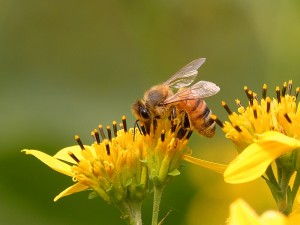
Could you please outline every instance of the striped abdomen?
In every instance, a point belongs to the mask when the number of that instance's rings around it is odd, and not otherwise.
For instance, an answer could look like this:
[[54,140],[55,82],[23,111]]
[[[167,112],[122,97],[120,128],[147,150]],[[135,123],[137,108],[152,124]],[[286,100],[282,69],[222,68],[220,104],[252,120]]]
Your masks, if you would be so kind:
[[177,107],[178,107],[179,111],[186,111],[189,117],[190,122],[193,128],[198,131],[201,135],[208,137],[212,137],[215,133],[215,121],[211,119],[210,114],[211,116],[211,111],[207,106],[204,100],[202,99],[197,99],[195,100],[188,100],[180,102]]

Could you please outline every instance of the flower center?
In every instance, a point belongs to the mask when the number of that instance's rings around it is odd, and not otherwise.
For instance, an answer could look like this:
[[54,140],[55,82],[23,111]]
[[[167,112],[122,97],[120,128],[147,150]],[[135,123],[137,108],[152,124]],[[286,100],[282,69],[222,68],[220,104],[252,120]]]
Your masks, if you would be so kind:
[[299,125],[300,119],[299,120],[300,112],[299,107],[297,107],[296,101],[300,91],[300,87],[297,87],[294,94],[292,94],[292,80],[285,82],[281,90],[278,85],[275,89],[276,97],[272,99],[267,96],[267,85],[264,83],[262,90],[262,96],[260,100],[257,95],[246,86],[245,85],[244,90],[248,100],[248,106],[245,108],[237,98],[236,103],[238,107],[237,113],[232,111],[226,103],[227,102],[222,101],[222,105],[228,115],[229,121],[224,123],[218,119],[216,115],[212,115],[212,119],[220,126],[225,133],[227,138],[231,138],[240,150],[252,143],[257,138],[257,134],[261,134],[266,131],[276,131],[287,135],[291,137],[300,137]]

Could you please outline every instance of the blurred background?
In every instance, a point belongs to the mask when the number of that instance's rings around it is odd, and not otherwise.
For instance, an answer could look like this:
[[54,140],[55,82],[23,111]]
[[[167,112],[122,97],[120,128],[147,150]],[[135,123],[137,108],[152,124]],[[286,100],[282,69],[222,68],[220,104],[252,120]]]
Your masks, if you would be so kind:
[[[123,114],[127,115],[129,125],[135,122],[129,106],[137,99],[141,97],[146,89],[165,80],[186,64],[196,58],[206,57],[207,61],[199,71],[199,79],[213,81],[222,88],[219,94],[206,100],[209,106],[223,121],[228,117],[220,102],[224,99],[233,110],[237,110],[234,101],[237,97],[246,103],[243,88],[245,84],[260,94],[263,83],[267,83],[272,97],[276,86],[290,79],[299,85],[300,26],[300,1],[250,1],[228,0],[198,1],[194,0],[126,1],[45,1],[30,0],[26,1],[0,0],[0,98],[1,102],[0,121],[1,138],[0,165],[1,172],[0,191],[0,224],[47,224],[65,225],[124,224],[117,210],[100,199],[87,200],[88,192],[84,192],[64,198],[54,204],[53,197],[73,183],[70,178],[53,171],[33,157],[25,155],[19,151],[25,148],[41,150],[52,155],[63,147],[75,145],[74,135],[79,134],[85,144],[91,143],[90,131],[100,124],[106,125],[115,120],[120,121]],[[244,185],[230,185],[223,182],[222,176],[190,164],[186,163],[181,173],[165,191],[161,208],[161,218],[170,210],[172,211],[163,224],[193,225],[208,224],[216,225],[224,224],[228,214],[229,204],[241,196],[260,213],[276,207],[263,181],[259,180]],[[194,155],[205,159],[227,164],[236,154],[235,148],[218,127],[216,138],[208,139],[193,135],[190,145]],[[151,210],[151,199],[147,199],[143,207],[144,224],[150,224]]]

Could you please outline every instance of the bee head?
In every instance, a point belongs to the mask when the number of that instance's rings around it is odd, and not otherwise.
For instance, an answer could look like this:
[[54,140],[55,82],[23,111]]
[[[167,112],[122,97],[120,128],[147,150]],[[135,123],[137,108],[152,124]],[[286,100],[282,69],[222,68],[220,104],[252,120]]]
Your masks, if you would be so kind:
[[143,121],[148,121],[150,118],[150,112],[145,105],[141,100],[136,101],[132,106],[132,111],[135,116],[137,119],[141,119]]

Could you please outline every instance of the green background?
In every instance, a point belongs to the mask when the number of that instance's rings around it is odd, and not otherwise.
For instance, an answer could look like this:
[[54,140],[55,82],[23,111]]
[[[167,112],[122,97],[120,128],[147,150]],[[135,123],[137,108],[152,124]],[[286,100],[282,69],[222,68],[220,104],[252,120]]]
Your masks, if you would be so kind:
[[[234,101],[237,97],[246,104],[243,88],[246,84],[260,95],[263,83],[267,82],[272,97],[276,86],[292,78],[295,85],[299,84],[300,26],[300,1],[246,0],[221,0],[199,1],[188,0],[134,1],[80,1],[30,0],[26,1],[0,0],[0,99],[1,105],[0,118],[1,140],[0,163],[1,178],[0,185],[0,224],[17,225],[21,224],[66,225],[124,224],[117,210],[100,199],[87,200],[88,193],[84,192],[64,198],[54,204],[53,197],[72,183],[71,179],[50,169],[34,158],[23,154],[19,151],[25,148],[41,150],[52,155],[63,147],[75,145],[74,135],[79,134],[85,144],[91,143],[90,131],[100,124],[107,125],[113,120],[120,120],[122,115],[127,115],[129,124],[133,125],[134,120],[129,107],[136,99],[141,98],[146,89],[165,80],[187,63],[198,57],[206,57],[207,61],[199,70],[199,79],[213,81],[222,88],[219,94],[206,100],[209,106],[224,122],[227,117],[219,102],[224,99],[232,109],[236,109]],[[181,176],[177,177],[165,191],[161,211],[161,218],[172,209],[164,224],[192,225],[209,224],[224,224],[227,217],[230,203],[239,197],[243,198],[260,213],[265,210],[275,208],[271,196],[262,180],[240,185],[224,184],[222,176],[185,162]],[[190,146],[197,157],[227,164],[236,154],[233,144],[226,139],[218,126],[216,138],[208,139],[193,135]],[[143,207],[144,224],[150,224],[151,208],[151,199],[147,199]]]

